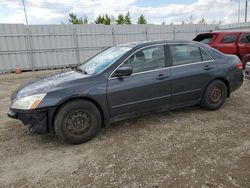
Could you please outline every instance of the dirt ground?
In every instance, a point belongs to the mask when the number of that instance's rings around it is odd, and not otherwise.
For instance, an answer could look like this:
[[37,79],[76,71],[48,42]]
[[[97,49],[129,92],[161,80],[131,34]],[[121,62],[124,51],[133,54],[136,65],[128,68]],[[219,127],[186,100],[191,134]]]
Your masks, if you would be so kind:
[[229,98],[221,109],[213,112],[202,110],[198,107],[191,107],[163,113],[155,114],[140,118],[120,122],[102,130],[96,138],[87,143],[74,146],[61,143],[55,137],[48,135],[32,136],[28,134],[27,129],[18,121],[10,119],[6,116],[8,110],[10,93],[22,82],[46,75],[52,71],[40,71],[34,73],[30,72],[19,75],[12,74],[0,76],[0,187],[119,187],[152,187],[156,188],[175,187],[250,187],[250,80],[245,80],[244,85]]

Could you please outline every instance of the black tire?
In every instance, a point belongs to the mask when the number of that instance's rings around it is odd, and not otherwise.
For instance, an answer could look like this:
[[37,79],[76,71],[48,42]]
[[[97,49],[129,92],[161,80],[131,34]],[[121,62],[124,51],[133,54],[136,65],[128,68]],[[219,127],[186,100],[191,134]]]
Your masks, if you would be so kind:
[[200,106],[205,109],[210,110],[216,110],[218,109],[224,104],[227,97],[227,88],[224,82],[220,80],[215,80],[209,84],[205,90]]
[[99,111],[96,106],[92,103],[88,101],[84,100],[75,100],[67,103],[61,107],[60,108],[55,117],[54,124],[55,133],[56,135],[60,140],[69,144],[80,144],[88,141],[97,135],[101,127],[102,122],[101,119],[101,115]]

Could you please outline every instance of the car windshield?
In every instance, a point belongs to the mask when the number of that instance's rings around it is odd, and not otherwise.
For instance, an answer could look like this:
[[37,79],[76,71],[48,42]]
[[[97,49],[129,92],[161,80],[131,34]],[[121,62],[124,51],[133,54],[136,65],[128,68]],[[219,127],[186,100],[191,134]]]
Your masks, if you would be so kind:
[[123,55],[131,49],[130,47],[118,46],[114,47],[112,47],[107,49],[90,59],[85,62],[77,67],[77,69],[87,74],[95,75],[105,70],[105,69],[116,61]]

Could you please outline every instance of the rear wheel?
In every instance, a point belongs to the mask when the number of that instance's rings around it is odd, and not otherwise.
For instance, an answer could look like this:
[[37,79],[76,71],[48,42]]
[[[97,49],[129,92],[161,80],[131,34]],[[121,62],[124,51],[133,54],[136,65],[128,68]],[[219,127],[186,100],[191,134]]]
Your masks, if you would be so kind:
[[208,85],[204,93],[201,103],[201,107],[206,109],[209,110],[216,110],[220,108],[224,103],[227,97],[227,88],[224,82],[220,80],[216,80],[214,81]]
[[101,127],[101,116],[99,111],[94,104],[88,101],[82,100],[76,100],[69,102],[64,105],[61,107],[56,115],[54,123],[55,134],[56,134],[58,138],[64,142],[71,144],[80,144],[89,140],[96,136]]

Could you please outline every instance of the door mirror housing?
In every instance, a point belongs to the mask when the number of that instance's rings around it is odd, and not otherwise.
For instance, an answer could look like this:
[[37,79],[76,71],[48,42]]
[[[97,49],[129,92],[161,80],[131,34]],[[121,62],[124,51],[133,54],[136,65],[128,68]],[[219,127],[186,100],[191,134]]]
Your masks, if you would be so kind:
[[132,74],[133,73],[133,69],[129,67],[122,67],[118,68],[115,72],[113,77],[119,77],[128,76]]

